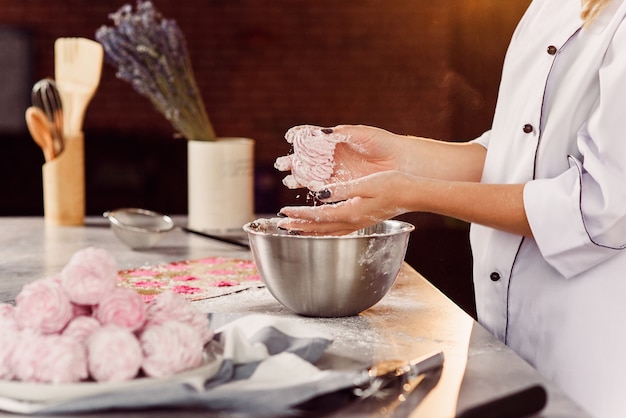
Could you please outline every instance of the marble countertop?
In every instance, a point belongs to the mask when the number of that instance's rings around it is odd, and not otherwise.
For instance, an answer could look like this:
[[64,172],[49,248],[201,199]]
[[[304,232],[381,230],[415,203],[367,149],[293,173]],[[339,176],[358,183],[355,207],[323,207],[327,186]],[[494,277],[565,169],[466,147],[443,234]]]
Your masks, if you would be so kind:
[[[378,416],[443,418],[452,417],[465,410],[536,384],[542,385],[548,391],[548,404],[537,417],[587,417],[583,410],[543,378],[529,365],[495,338],[412,268],[405,264],[393,289],[374,307],[357,316],[345,318],[308,318],[294,314],[277,302],[265,288],[251,289],[228,295],[195,302],[202,310],[212,313],[214,327],[246,314],[260,313],[285,317],[322,330],[332,336],[333,342],[320,362],[319,367],[360,368],[385,359],[409,360],[434,351],[443,351],[445,356],[444,368],[435,381],[422,380],[409,398],[384,404],[352,404],[331,416],[344,417]],[[41,217],[1,217],[0,225],[0,301],[12,301],[24,284],[41,277],[58,273],[76,251],[90,245],[108,250],[116,258],[120,270],[168,262],[215,256],[250,258],[251,254],[244,249],[175,230],[169,233],[151,250],[133,251],[117,240],[104,218],[87,218],[84,227],[59,227],[46,225]],[[137,411],[120,413],[102,413],[85,415],[91,417],[119,416],[130,417],[177,416],[229,416],[195,411]],[[184,218],[176,218],[176,222],[184,222]]]

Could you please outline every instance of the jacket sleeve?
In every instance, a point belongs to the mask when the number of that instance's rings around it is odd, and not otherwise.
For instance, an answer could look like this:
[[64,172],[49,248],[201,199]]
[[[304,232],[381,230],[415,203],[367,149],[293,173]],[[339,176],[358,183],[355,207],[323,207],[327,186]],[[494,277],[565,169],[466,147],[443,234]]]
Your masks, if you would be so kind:
[[489,144],[489,140],[491,136],[491,132],[490,130],[485,132],[479,137],[469,142],[476,143],[481,144],[484,148],[488,148]]
[[556,178],[535,180],[525,184],[524,201],[527,216],[537,244],[546,261],[567,278],[573,277],[605,261],[626,248],[626,25],[622,22],[609,46],[598,74],[600,95],[586,123],[578,132],[577,145],[581,158],[569,157],[570,168]]

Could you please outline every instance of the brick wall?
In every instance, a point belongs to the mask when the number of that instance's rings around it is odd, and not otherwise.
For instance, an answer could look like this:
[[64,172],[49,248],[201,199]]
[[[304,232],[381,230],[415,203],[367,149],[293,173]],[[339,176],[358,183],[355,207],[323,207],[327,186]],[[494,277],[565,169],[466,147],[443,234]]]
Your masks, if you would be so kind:
[[[339,2],[332,0],[306,1],[280,0],[253,1],[161,0],[154,3],[165,16],[177,20],[187,39],[197,79],[211,119],[219,136],[250,136],[257,140],[256,156],[261,188],[257,198],[261,209],[274,209],[293,197],[279,185],[280,175],[271,168],[274,158],[289,150],[281,136],[291,126],[304,123],[331,125],[339,123],[363,123],[377,125],[402,133],[416,132],[446,138],[450,136],[449,111],[443,81],[449,66],[449,43],[450,2],[441,2],[436,5],[423,1],[404,0],[391,2],[346,0]],[[88,161],[88,211],[99,212],[109,197],[109,207],[117,196],[143,196],[129,189],[129,182],[120,181],[119,176],[137,179],[132,184],[145,190],[158,188],[154,183],[164,181],[155,165],[167,170],[181,182],[185,177],[172,172],[185,163],[181,144],[146,139],[171,138],[171,127],[146,99],[135,93],[128,84],[117,79],[111,66],[105,65],[100,88],[89,108],[85,122],[88,158],[93,151],[95,160]],[[0,0],[0,24],[20,27],[31,33],[33,49],[33,81],[53,74],[53,42],[60,36],[82,36],[92,38],[99,25],[111,23],[106,16],[125,2],[105,0],[67,0],[56,2],[37,0]],[[174,188],[178,198],[162,201],[148,196],[135,204],[165,204],[160,210],[184,212],[184,184]],[[153,157],[156,145],[171,148],[172,159],[167,164]]]
[[[341,122],[361,122],[385,125],[392,129],[409,132],[417,130],[438,133],[446,126],[447,111],[431,99],[434,92],[438,91],[449,64],[446,32],[450,21],[447,1],[433,6],[430,1],[398,0],[392,2],[343,0],[294,1],[290,0],[249,1],[162,0],[155,3],[165,16],[176,19],[186,35],[198,81],[216,129],[223,135],[250,135],[263,141],[272,141],[291,125],[306,122],[325,124]],[[42,77],[53,73],[52,46],[55,38],[61,36],[84,36],[92,38],[97,26],[110,23],[106,14],[125,2],[84,0],[54,2],[31,0],[1,0],[0,5],[0,23],[23,26],[33,32],[37,76]],[[86,129],[102,129],[165,135],[170,127],[153,113],[150,105],[114,76],[113,68],[106,66],[100,90],[94,101],[86,122]]]

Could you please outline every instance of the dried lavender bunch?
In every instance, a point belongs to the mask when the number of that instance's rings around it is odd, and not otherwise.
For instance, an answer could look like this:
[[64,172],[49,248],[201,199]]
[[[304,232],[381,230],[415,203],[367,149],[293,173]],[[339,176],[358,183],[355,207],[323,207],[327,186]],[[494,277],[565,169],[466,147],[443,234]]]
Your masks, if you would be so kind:
[[175,21],[163,18],[151,1],[138,0],[135,14],[129,4],[124,5],[116,12],[108,15],[115,25],[111,27],[103,26],[96,31],[95,38],[103,45],[106,61],[117,68],[117,77],[130,83],[135,91],[148,98],[182,136],[189,140],[215,140],[216,136],[208,116],[196,83],[184,35]]

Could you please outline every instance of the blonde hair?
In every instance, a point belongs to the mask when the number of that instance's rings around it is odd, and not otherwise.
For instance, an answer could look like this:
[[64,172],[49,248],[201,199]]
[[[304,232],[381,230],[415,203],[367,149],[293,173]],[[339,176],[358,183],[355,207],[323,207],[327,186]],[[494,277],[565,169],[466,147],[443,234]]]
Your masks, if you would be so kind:
[[585,26],[589,25],[598,15],[601,11],[611,0],[582,0],[582,4],[581,17],[583,21]]

